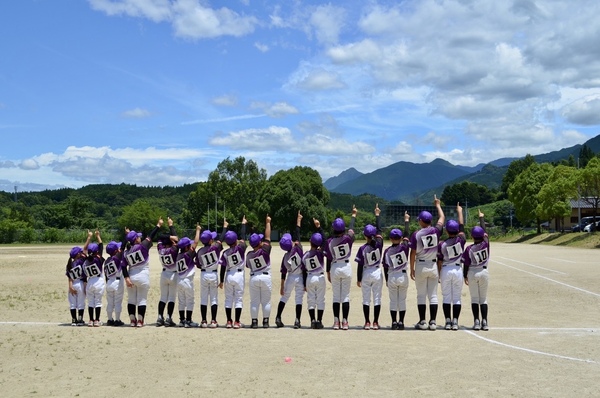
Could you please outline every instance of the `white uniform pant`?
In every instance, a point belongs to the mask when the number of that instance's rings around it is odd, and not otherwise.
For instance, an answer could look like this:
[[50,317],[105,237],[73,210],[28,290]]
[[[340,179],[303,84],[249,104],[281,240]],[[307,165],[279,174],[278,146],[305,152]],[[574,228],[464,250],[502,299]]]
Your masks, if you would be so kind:
[[424,261],[416,261],[415,268],[415,283],[417,291],[417,304],[420,305],[427,304],[427,299],[429,299],[429,304],[438,304],[437,289],[439,281],[439,276],[436,262],[430,260]]
[[[120,320],[120,315],[122,311],[122,303],[124,295],[124,289],[125,285],[124,281],[121,276],[120,279],[114,278],[110,278],[107,282],[106,288],[107,306],[106,310],[107,312],[108,319],[113,319]],[[112,315],[114,310],[115,317],[114,319]]]
[[177,272],[168,270],[163,270],[161,274],[160,285],[160,301],[164,303],[175,302],[177,296],[177,292],[179,276]]
[[243,271],[238,271],[234,269],[226,273],[224,286],[225,294],[225,308],[233,308],[234,305],[236,309],[237,308],[243,308],[243,297],[245,286],[245,275]]
[[271,275],[260,272],[251,277],[249,286],[250,290],[251,314],[251,319],[258,319],[259,307],[262,307],[263,318],[269,318],[271,310],[271,302],[272,284]]
[[469,289],[471,297],[471,304],[487,304],[487,294],[489,279],[488,269],[478,268],[469,268],[468,275]]
[[409,285],[409,278],[405,270],[401,271],[398,271],[388,274],[388,280],[387,284],[388,288],[390,303],[390,311],[406,311],[406,305],[407,293]]
[[195,302],[194,285],[194,274],[184,277],[180,277],[178,283],[178,307],[179,311],[193,311]]
[[372,296],[374,306],[381,305],[381,299],[383,283],[383,279],[381,271],[379,267],[364,267],[363,272],[361,284],[362,295],[363,299],[363,305],[370,305]]
[[201,298],[200,303],[202,305],[208,305],[210,299],[210,305],[218,305],[218,276],[217,272],[205,271],[201,272],[200,283]]
[[444,304],[461,304],[461,296],[463,284],[463,273],[461,265],[444,265],[441,270],[441,285]]
[[342,262],[338,263],[333,263],[330,270],[330,275],[333,294],[332,303],[350,302],[350,291],[352,275],[352,268],[350,264],[351,263]]
[[311,310],[316,308],[318,310],[325,310],[325,304],[326,280],[323,272],[318,274],[308,274],[306,282],[307,300],[308,309]]
[[105,281],[103,277],[93,277],[88,280],[86,291],[86,294],[88,302],[88,306],[93,308],[102,307],[102,302],[106,285]]
[[149,267],[145,266],[139,269],[135,268],[130,268],[130,279],[134,287],[128,287],[128,304],[133,304],[137,306],[143,306],[147,305],[147,298],[150,286]]
[[289,299],[293,290],[295,289],[295,301],[296,305],[300,305],[303,303],[304,291],[304,286],[302,274],[287,274],[287,277],[284,283],[284,294],[279,301],[286,303]]
[[74,309],[81,310],[85,309],[85,297],[84,282],[80,279],[72,281],[73,288],[78,293],[73,294],[68,290],[68,300],[70,305],[70,309]]

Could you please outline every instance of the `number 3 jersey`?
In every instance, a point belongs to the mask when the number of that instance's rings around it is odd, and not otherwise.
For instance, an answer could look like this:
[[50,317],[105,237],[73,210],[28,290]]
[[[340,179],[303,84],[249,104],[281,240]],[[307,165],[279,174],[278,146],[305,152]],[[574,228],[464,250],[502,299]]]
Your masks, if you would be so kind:
[[409,257],[409,245],[407,242],[403,242],[399,244],[394,244],[386,249],[383,255],[383,261],[384,271],[389,273],[400,272],[403,270],[406,270]]
[[438,247],[439,240],[442,230],[442,226],[429,226],[416,231],[411,235],[409,244],[411,249],[415,251],[417,260],[428,261],[428,260],[433,261],[437,259]]

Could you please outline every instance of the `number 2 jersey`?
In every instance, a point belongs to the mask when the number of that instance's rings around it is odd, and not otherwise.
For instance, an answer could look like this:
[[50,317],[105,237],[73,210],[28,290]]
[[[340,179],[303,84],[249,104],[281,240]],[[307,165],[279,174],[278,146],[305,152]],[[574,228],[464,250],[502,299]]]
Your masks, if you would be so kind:
[[416,252],[416,259],[423,261],[433,261],[437,260],[439,238],[440,238],[442,231],[442,225],[437,225],[435,226],[429,226],[416,231],[410,236],[410,248]]

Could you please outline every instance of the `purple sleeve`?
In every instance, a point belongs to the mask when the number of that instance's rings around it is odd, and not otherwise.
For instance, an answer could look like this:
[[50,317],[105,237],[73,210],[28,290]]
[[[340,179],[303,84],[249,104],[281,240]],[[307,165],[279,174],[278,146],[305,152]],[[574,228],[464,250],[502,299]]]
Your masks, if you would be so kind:
[[412,233],[409,240],[409,245],[410,249],[415,250],[416,250],[417,246],[416,235],[416,231]]

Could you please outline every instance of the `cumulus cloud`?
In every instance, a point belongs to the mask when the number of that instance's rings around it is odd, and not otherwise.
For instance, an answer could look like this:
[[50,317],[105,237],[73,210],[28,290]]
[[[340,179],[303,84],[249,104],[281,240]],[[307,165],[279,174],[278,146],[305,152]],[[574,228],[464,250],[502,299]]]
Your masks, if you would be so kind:
[[582,98],[564,107],[561,112],[563,117],[570,122],[576,124],[589,126],[590,125],[596,125],[600,124],[600,96],[589,98]]
[[15,163],[11,161],[0,161],[0,168],[13,168],[17,167]]
[[25,159],[27,160],[23,160],[19,165],[19,169],[20,168],[24,170],[36,170],[40,168],[40,166],[36,160],[34,159]]
[[130,110],[124,111],[121,115],[122,117],[127,118],[138,118],[136,119],[146,118],[151,116],[151,114],[148,110],[140,108],[135,108]]
[[300,80],[296,82],[297,87],[305,90],[312,91],[332,90],[345,88],[346,86],[340,79],[337,73],[328,71],[323,69],[316,69],[311,71]]
[[309,20],[315,32],[315,35],[318,41],[323,44],[333,44],[337,43],[340,32],[344,24],[344,20],[347,12],[341,7],[328,4],[318,6],[311,15]]
[[285,102],[278,102],[273,104],[257,101],[253,101],[250,106],[250,109],[263,111],[267,115],[273,118],[281,118],[290,115],[299,113],[298,109],[291,105]]
[[265,53],[269,51],[269,46],[265,44],[259,42],[255,42],[254,45],[254,47],[258,49],[260,52]]
[[123,15],[140,18],[146,18],[156,23],[167,22],[171,24],[176,36],[193,39],[212,38],[226,35],[238,37],[246,35],[254,31],[258,21],[255,17],[242,15],[226,7],[215,9],[204,6],[202,1],[194,0],[181,0],[174,2],[163,0],[123,0],[119,1],[105,0],[89,0],[93,9],[103,12],[110,16]]

